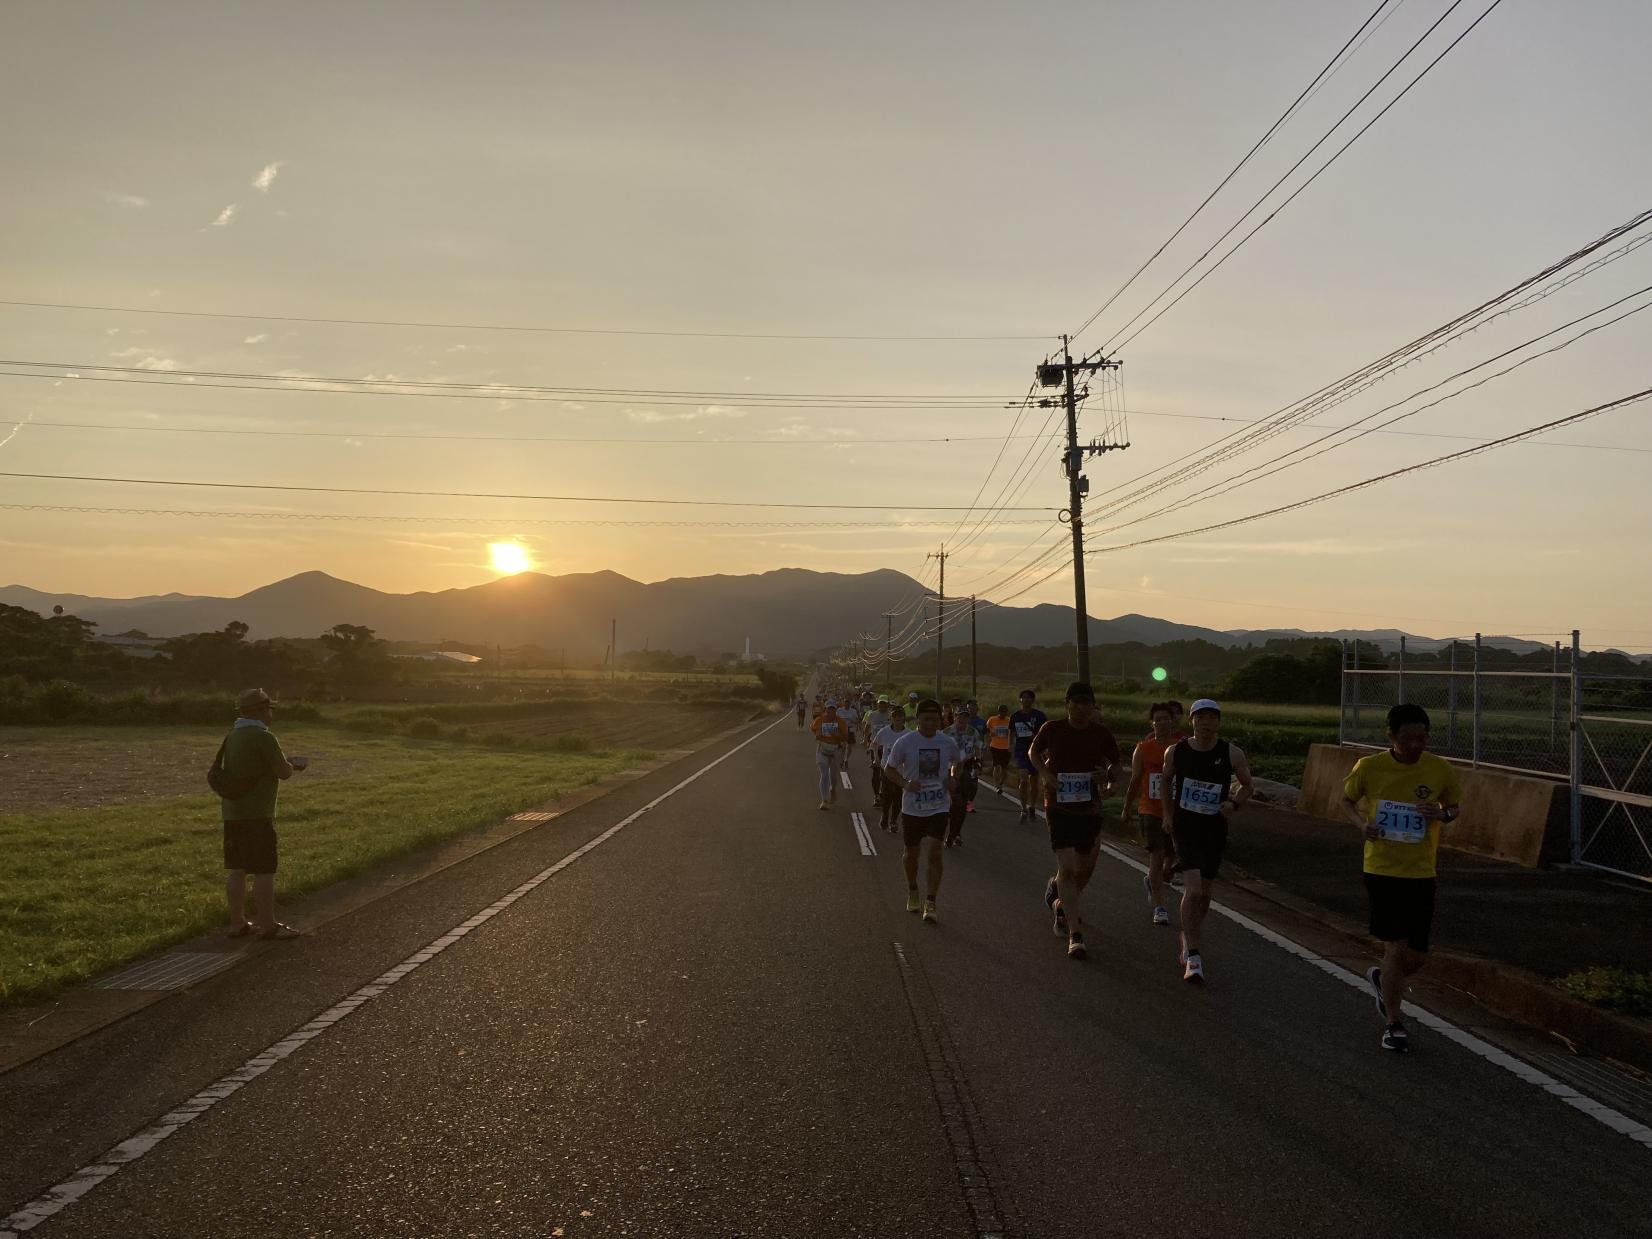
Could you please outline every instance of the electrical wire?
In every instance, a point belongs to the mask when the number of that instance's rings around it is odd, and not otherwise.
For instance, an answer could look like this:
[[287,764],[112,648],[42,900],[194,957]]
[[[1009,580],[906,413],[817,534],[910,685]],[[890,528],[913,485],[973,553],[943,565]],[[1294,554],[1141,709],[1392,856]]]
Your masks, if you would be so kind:
[[1344,54],[1387,6],[1391,0],[1381,1],[1355,32],[1239,161],[1170,235],[1122,285],[1070,335],[1075,339],[1091,326],[1167,249],[1291,117],[1328,74],[1334,73]]
[[0,306],[109,313],[247,321],[383,327],[406,327],[451,330],[646,337],[808,341],[939,342],[1042,341],[1051,337],[1036,335],[931,335],[799,333],[760,333],[721,331],[659,330],[410,321],[176,310],[157,308],[15,300],[0,300]]
[[[928,511],[959,512],[959,507],[928,504],[916,505],[776,502],[664,498],[649,496],[583,496],[326,486],[115,477],[18,472],[0,472],[0,477],[27,479],[136,485],[309,493],[528,500],[550,502],[607,503],[778,509],[903,511],[916,506]],[[1052,509],[1032,507],[1014,510],[1046,512]]]
[[1436,457],[1354,483],[1270,509],[1192,529],[1183,530],[1118,545],[1085,550],[1086,556],[1112,553],[1227,529],[1296,510],[1419,471],[1471,457],[1652,398],[1652,387],[1576,413],[1456,452]]
[[[1122,340],[1117,338],[1150,309],[1229,235],[1342,124],[1341,120],[1248,211],[1193,264],[1108,340],[1104,348],[1108,351],[1121,350],[1160,319],[1218,269],[1264,227],[1281,213],[1328,169],[1479,25],[1504,0],[1492,0],[1487,8],[1462,32],[1305,181],[1275,207],[1231,248],[1176,297]],[[1371,90],[1376,90],[1463,0],[1455,0],[1449,9],[1395,64]],[[1368,91],[1343,118],[1359,107],[1372,92]]]
[[[951,522],[930,520],[898,521],[719,521],[672,519],[593,519],[530,517],[511,515],[482,517],[474,516],[322,512],[142,508],[30,503],[0,503],[0,510],[87,514],[270,520],[335,521],[364,524],[386,523],[467,524],[490,526],[532,525],[588,527],[678,527],[794,530],[799,529],[895,529],[944,528]],[[1013,522],[1019,524],[1044,524],[1040,519]]]

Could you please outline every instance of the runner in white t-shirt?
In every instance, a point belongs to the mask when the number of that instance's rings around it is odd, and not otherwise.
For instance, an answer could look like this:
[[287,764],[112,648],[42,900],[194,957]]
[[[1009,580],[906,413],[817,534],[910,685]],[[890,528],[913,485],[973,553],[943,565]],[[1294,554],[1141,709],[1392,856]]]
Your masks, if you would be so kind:
[[908,884],[907,911],[920,911],[918,877],[920,848],[927,848],[927,897],[922,904],[922,919],[928,923],[937,920],[935,906],[943,870],[943,845],[955,783],[952,771],[961,758],[955,741],[938,730],[942,708],[935,700],[922,700],[918,707],[918,731],[900,735],[891,747],[885,765],[885,777],[902,790],[901,801],[905,870]]
[[899,705],[888,707],[889,720],[870,741],[871,754],[877,770],[877,785],[881,788],[880,809],[880,824],[884,830],[894,834],[899,817],[902,798],[901,789],[887,778],[884,771],[890,753],[897,739],[907,733],[904,711]]

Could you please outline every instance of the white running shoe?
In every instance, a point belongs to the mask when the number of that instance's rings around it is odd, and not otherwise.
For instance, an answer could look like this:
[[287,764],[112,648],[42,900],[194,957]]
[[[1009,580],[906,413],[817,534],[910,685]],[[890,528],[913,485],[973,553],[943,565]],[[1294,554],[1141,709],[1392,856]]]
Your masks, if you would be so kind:
[[1204,978],[1201,955],[1196,952],[1186,957],[1183,978],[1185,982],[1197,984],[1203,982]]
[[1169,918],[1167,908],[1160,906],[1154,908],[1152,916],[1152,923],[1155,925],[1169,925]]

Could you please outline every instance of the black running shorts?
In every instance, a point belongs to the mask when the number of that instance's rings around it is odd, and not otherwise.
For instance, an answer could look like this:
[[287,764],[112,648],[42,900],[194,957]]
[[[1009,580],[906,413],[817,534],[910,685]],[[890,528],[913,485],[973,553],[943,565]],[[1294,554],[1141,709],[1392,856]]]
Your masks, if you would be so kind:
[[277,869],[277,842],[273,821],[268,819],[226,820],[223,824],[224,868],[259,875],[273,875]]
[[924,816],[915,816],[902,812],[901,817],[904,845],[909,848],[919,846],[925,837],[943,841],[945,836],[948,820],[948,812]]
[[1008,768],[1011,754],[1008,748],[992,748],[991,753],[991,763],[994,769],[1002,770]]
[[1102,825],[1102,818],[1099,814],[1070,812],[1046,806],[1046,813],[1052,852],[1070,848],[1086,855],[1094,850],[1097,844]]
[[1157,854],[1165,854],[1174,856],[1174,846],[1163,826],[1162,818],[1144,813],[1140,815],[1148,851]]
[[1435,902],[1436,882],[1435,878],[1411,878],[1365,873],[1364,880],[1370,903],[1370,935],[1384,942],[1403,941],[1419,953],[1428,951]]
[[1198,815],[1178,816],[1174,829],[1174,849],[1176,858],[1184,871],[1197,870],[1206,881],[1216,880],[1228,840],[1228,825],[1226,819],[1217,814],[1208,816]]

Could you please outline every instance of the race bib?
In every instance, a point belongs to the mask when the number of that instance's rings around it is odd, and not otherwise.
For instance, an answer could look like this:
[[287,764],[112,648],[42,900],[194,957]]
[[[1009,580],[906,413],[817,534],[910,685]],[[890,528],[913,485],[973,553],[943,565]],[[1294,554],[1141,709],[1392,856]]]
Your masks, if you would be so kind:
[[1014,724],[1016,736],[1023,739],[1030,739],[1034,734],[1031,724],[1024,722],[1018,722]]
[[1070,804],[1089,803],[1092,798],[1092,774],[1088,772],[1081,773],[1060,773],[1057,777],[1056,801],[1060,804]]
[[837,735],[838,731],[838,723],[828,723],[821,726],[821,735],[824,737],[833,737]]
[[1190,812],[1206,815],[1215,815],[1219,813],[1221,804],[1225,797],[1225,788],[1219,784],[1184,778],[1181,785],[1179,807]]
[[1148,793],[1149,799],[1156,802],[1162,800],[1162,773],[1155,772],[1148,775]]
[[993,727],[993,733],[995,737],[1000,738],[1007,737],[1009,729],[1007,725],[1000,724]]
[[947,807],[949,803],[949,795],[943,783],[924,782],[916,792],[912,793],[915,806],[921,810]]
[[1426,839],[1427,821],[1414,804],[1380,799],[1377,806],[1376,823],[1381,839],[1404,843],[1421,843]]

